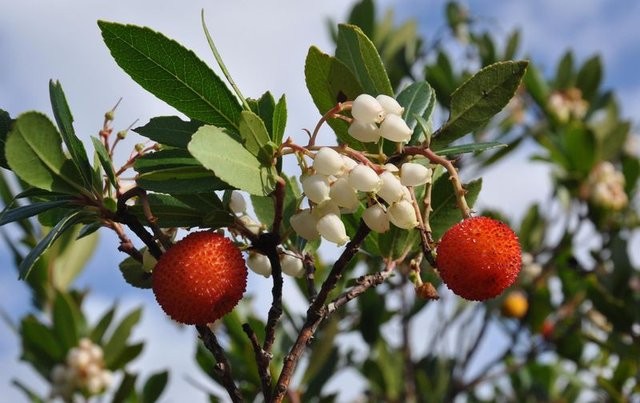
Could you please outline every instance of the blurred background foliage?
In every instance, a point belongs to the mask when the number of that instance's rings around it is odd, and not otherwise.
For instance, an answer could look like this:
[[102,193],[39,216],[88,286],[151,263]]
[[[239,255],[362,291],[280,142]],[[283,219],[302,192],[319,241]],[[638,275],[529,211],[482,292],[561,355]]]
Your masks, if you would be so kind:
[[[598,55],[578,61],[570,50],[557,63],[554,71],[544,71],[531,59],[522,86],[506,108],[483,127],[468,135],[476,141],[505,143],[509,146],[457,159],[461,172],[479,178],[485,169],[525,147],[534,162],[549,164],[553,191],[548,201],[530,206],[519,223],[495,210],[477,213],[500,217],[517,230],[523,249],[523,268],[517,283],[501,297],[484,303],[467,302],[443,290],[439,302],[420,299],[406,275],[396,275],[336,312],[317,333],[287,398],[293,402],[332,402],[338,398],[325,387],[349,371],[367,381],[361,400],[388,402],[499,401],[535,402],[586,401],[637,401],[640,397],[640,272],[631,263],[628,241],[639,225],[637,187],[640,166],[637,135],[632,135],[632,123],[621,117],[615,93],[602,87],[603,65]],[[77,231],[65,234],[37,261],[26,284],[32,289],[33,313],[10,325],[22,342],[22,359],[54,387],[54,367],[68,359],[69,351],[87,337],[104,351],[103,369],[117,373],[108,395],[113,401],[150,402],[160,397],[170,375],[163,371],[141,380],[127,367],[142,351],[145,341],[131,341],[131,332],[142,315],[142,307],[126,313],[120,321],[115,321],[116,304],[93,322],[84,314],[82,303],[86,293],[73,286],[97,242],[94,232],[76,241]],[[474,11],[450,1],[444,11],[448,25],[432,38],[420,37],[415,20],[396,24],[392,12],[380,13],[372,0],[363,0],[354,6],[346,22],[360,26],[378,48],[396,94],[412,82],[426,80],[436,92],[438,113],[446,120],[451,93],[479,69],[502,60],[528,57],[520,46],[520,31],[502,35],[475,25]],[[250,323],[253,329],[264,329],[263,321],[252,312],[249,299],[217,325],[244,398],[254,402],[261,386],[250,344],[241,324]],[[3,232],[17,265],[49,228],[37,221],[24,219],[14,224],[20,242]],[[274,351],[272,374],[278,375],[284,354],[290,348],[305,317],[286,308]],[[3,171],[0,192],[6,206],[21,200],[36,202],[39,194],[24,193],[20,182]],[[220,383],[211,354],[199,343],[194,359],[214,383]],[[364,255],[352,264],[353,277],[376,270],[384,264],[378,256]],[[24,380],[14,381],[31,401],[47,401]],[[70,401],[95,395],[84,389],[64,398]],[[346,279],[333,291],[338,296],[354,281]],[[0,116],[0,126],[9,126],[8,117]],[[298,281],[301,293],[307,295],[304,280]],[[432,274],[426,279],[438,285],[440,280]],[[209,394],[211,402],[225,398]],[[318,272],[327,271],[318,260]]]

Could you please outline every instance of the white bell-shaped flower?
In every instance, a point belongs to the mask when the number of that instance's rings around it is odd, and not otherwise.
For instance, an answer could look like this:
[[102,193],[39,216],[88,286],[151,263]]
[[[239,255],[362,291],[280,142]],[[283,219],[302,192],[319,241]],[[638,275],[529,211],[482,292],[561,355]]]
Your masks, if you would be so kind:
[[380,104],[387,115],[392,114],[402,116],[404,109],[397,101],[395,98],[382,94],[381,94],[376,97],[376,99]]
[[391,163],[388,163],[384,165],[384,169],[387,171],[394,173],[395,173],[399,172],[399,168],[395,165]]
[[366,165],[360,164],[352,169],[349,175],[348,180],[350,185],[354,188],[359,191],[366,192],[374,192],[378,190],[382,182],[377,173],[370,167]]
[[315,174],[305,177],[302,181],[302,187],[304,192],[308,199],[315,203],[320,203],[326,200],[329,200],[330,184],[328,180],[327,176],[319,174]]
[[352,103],[351,113],[353,118],[364,123],[379,123],[384,119],[385,115],[382,105],[372,96],[368,94],[360,94]]
[[339,175],[344,169],[344,161],[340,153],[329,147],[322,147],[316,154],[314,158],[313,167],[318,174],[327,175]]
[[248,215],[247,216],[246,214],[239,217],[238,216],[238,221],[247,229],[251,232],[256,235],[260,234],[263,228],[263,225],[259,222],[258,222]]
[[298,235],[303,238],[307,240],[313,240],[318,239],[320,235],[316,228],[317,222],[316,218],[309,209],[305,209],[291,216],[290,221],[291,226]]
[[366,209],[363,213],[362,218],[367,226],[374,232],[383,233],[387,231],[390,227],[388,215],[384,208],[379,204],[374,204]]
[[348,129],[348,134],[354,138],[364,143],[374,143],[379,141],[380,137],[380,128],[374,123],[369,123],[354,119],[351,123]]
[[229,207],[233,213],[238,214],[244,214],[246,211],[247,205],[245,200],[243,196],[239,191],[233,190],[230,195]]
[[305,272],[303,262],[301,258],[297,256],[292,255],[288,253],[280,253],[280,261],[282,273],[294,277],[301,277]]
[[272,267],[269,258],[265,255],[251,251],[247,259],[247,266],[254,272],[265,277],[269,277],[272,272]]
[[382,183],[376,194],[389,204],[394,203],[398,201],[402,198],[403,194],[403,186],[397,176],[392,173],[388,171],[386,171],[379,175]]
[[338,245],[339,246],[344,244],[350,240],[346,233],[346,229],[339,215],[331,213],[326,215],[325,215],[319,219],[316,227],[321,236],[325,239]]
[[312,211],[312,215],[318,220],[325,215],[330,214],[334,214],[339,216],[341,214],[340,207],[332,200],[328,200],[313,207]]
[[410,127],[406,123],[399,115],[389,114],[384,120],[380,126],[380,135],[384,138],[396,142],[407,142],[411,139],[412,131]]
[[416,227],[418,223],[414,207],[412,203],[407,200],[403,199],[398,202],[392,204],[388,209],[388,216],[391,223],[400,228],[405,229],[410,229]]
[[358,165],[358,163],[353,159],[344,155],[341,155],[342,158],[344,163],[344,170],[343,174],[348,174],[354,167]]
[[358,208],[359,202],[356,189],[351,186],[346,178],[341,177],[331,184],[330,195],[331,200],[341,207],[348,209],[353,209]]
[[431,170],[425,166],[417,163],[407,162],[401,165],[400,172],[400,180],[403,185],[408,186],[418,186],[426,183],[430,183],[431,179]]

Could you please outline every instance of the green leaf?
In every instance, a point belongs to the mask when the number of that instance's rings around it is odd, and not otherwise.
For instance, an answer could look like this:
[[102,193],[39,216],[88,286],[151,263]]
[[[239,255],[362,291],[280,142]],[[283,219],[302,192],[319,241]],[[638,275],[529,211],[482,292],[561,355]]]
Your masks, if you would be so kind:
[[142,308],[136,308],[123,318],[111,335],[109,339],[103,346],[106,367],[113,370],[119,369],[115,364],[119,357],[125,350],[127,346],[126,344],[129,337],[134,326],[141,320]]
[[115,314],[115,306],[112,306],[109,310],[104,313],[90,332],[88,337],[95,343],[101,345],[103,344],[103,338],[107,330],[111,324]]
[[[434,181],[432,192],[432,206],[433,210],[430,215],[430,222],[434,239],[439,240],[446,230],[462,219],[461,213],[457,206],[455,194],[450,182],[448,173],[443,173]],[[467,191],[465,198],[469,206],[472,207],[480,191],[482,183],[482,179],[477,179],[466,184],[464,187]]]
[[393,96],[393,90],[381,59],[375,46],[371,40],[367,37],[359,27],[353,25],[341,24],[338,28],[338,35],[336,51],[336,58],[344,63],[357,79],[365,93],[375,96],[382,94]]
[[466,144],[443,148],[438,150],[437,153],[439,155],[443,155],[452,156],[466,153],[477,152],[485,151],[490,149],[503,147],[507,147],[507,144],[502,143],[498,142],[487,142],[483,143],[474,143]]
[[[63,90],[61,84],[57,81],[50,80],[49,85],[50,100],[55,118],[63,140],[71,156],[73,162],[82,179],[85,188],[90,189],[94,188],[94,180],[92,168],[83,144],[76,135],[73,126],[73,118]],[[100,184],[97,183],[96,191],[100,189]]]
[[576,79],[576,85],[582,92],[582,98],[589,101],[596,95],[602,79],[603,74],[600,56],[596,55],[587,60],[582,66],[578,72]]
[[158,373],[154,374],[148,378],[143,387],[142,394],[142,403],[153,403],[157,401],[164,390],[167,384],[169,377],[168,371],[163,371]]
[[284,94],[283,94],[277,103],[274,110],[273,117],[271,136],[272,141],[278,146],[282,143],[286,127],[287,119],[287,113],[286,98]]
[[79,192],[85,192],[82,183],[75,182],[81,177],[72,161],[63,152],[61,138],[55,127],[45,115],[37,112],[28,112],[19,116],[8,136],[5,150],[8,164],[15,174],[30,185],[45,190],[75,195]]
[[66,352],[67,351],[78,344],[83,320],[82,315],[75,302],[68,293],[56,292],[52,310],[53,324],[52,330],[56,334],[56,338]]
[[[216,212],[220,215],[218,221],[219,226],[227,226],[233,222],[233,218],[228,211],[224,209],[221,203],[217,205],[213,203],[214,199],[210,194],[188,194],[173,196],[162,194],[148,194],[148,200],[149,206],[154,215],[157,220],[157,224],[162,228],[185,227],[211,227],[206,224],[205,217]],[[144,217],[142,206],[138,204],[130,208],[131,212],[140,217]],[[201,203],[199,207],[195,207],[197,203]]]
[[55,334],[51,329],[40,322],[32,315],[28,315],[22,320],[20,330],[23,349],[23,354],[29,352],[38,356],[39,358],[53,362],[63,361],[66,351],[60,343]]
[[7,163],[5,155],[5,145],[7,137],[13,123],[13,119],[11,119],[9,113],[1,109],[0,110],[0,166],[6,169],[10,169]]
[[122,69],[144,88],[189,117],[207,123],[237,131],[237,124],[241,108],[234,96],[221,79],[200,59],[192,52],[176,42],[149,28],[98,21],[105,42],[115,60]]
[[112,398],[112,403],[120,403],[132,401],[135,402],[137,398],[135,388],[135,383],[137,379],[137,375],[124,371],[124,375],[118,388]]
[[127,257],[119,264],[119,268],[125,281],[132,286],[141,289],[150,289],[152,286],[152,277],[149,271],[145,270],[142,263],[131,257]]
[[510,101],[519,85],[528,65],[528,61],[508,61],[493,64],[484,68],[460,86],[452,95],[449,119],[433,138],[432,145],[435,149],[441,148],[462,136],[484,125]]
[[415,126],[416,120],[415,116],[422,116],[426,111],[434,96],[432,87],[425,81],[419,81],[413,83],[401,91],[396,98],[399,104],[404,107],[403,118],[409,126],[413,128]]
[[359,27],[368,38],[373,38],[375,29],[375,3],[371,0],[363,0],[354,5],[347,21],[351,24]]
[[[95,251],[98,241],[98,234],[85,235],[80,240],[82,227],[81,225],[74,225],[73,227],[61,234],[59,238],[45,254],[48,259],[49,271],[51,269],[50,280],[57,290],[63,291],[68,290],[76,278],[86,267],[87,263]],[[101,225],[99,221],[94,223]]]
[[204,166],[214,172],[217,177],[234,187],[256,195],[268,195],[275,187],[275,172],[272,166],[268,168],[261,165],[258,159],[248,151],[226,131],[214,126],[203,126],[193,136],[188,148],[192,155]]
[[539,69],[532,63],[527,69],[523,80],[528,92],[538,105],[544,110],[547,108],[547,100],[550,92],[547,84]]
[[240,116],[239,127],[240,135],[244,143],[244,147],[260,161],[263,165],[268,166],[272,164],[273,154],[275,150],[270,144],[270,137],[264,122],[256,113],[249,111],[242,111]]
[[276,105],[275,100],[271,92],[266,92],[258,99],[247,99],[247,102],[253,112],[262,119],[266,128],[269,129],[269,133],[271,133],[270,129],[272,128],[273,124],[273,119],[275,107]]
[[145,343],[141,342],[130,345],[125,346],[111,363],[109,368],[117,369],[121,369],[125,367],[128,363],[136,359],[142,352],[144,348],[144,344]]
[[117,187],[118,182],[117,181],[114,168],[110,156],[103,143],[97,138],[92,136],[91,138],[96,154],[101,165],[103,170],[112,186]]
[[4,209],[0,215],[0,226],[13,222],[25,219],[34,216],[50,209],[66,205],[70,202],[67,198],[62,200],[58,200],[39,202],[35,202],[22,206],[11,209]]
[[[341,61],[324,53],[315,47],[310,47],[305,62],[305,80],[307,88],[313,100],[321,115],[325,114],[340,102],[354,99],[364,91],[355,77]],[[348,123],[338,119],[331,119],[327,122],[337,135],[338,141],[357,149],[364,149],[363,145],[347,134]]]
[[566,89],[572,87],[574,84],[574,75],[573,66],[574,64],[572,51],[567,51],[563,56],[558,63],[556,70],[555,81],[555,89]]
[[33,248],[19,265],[19,279],[26,279],[35,263],[39,258],[53,243],[60,236],[73,225],[80,221],[83,217],[82,211],[75,211],[70,214],[59,221],[57,225],[51,229],[47,235],[37,243],[37,245]]
[[164,116],[152,118],[146,125],[132,129],[137,133],[161,144],[179,148],[186,149],[191,137],[203,123],[199,121],[185,121],[176,116]]

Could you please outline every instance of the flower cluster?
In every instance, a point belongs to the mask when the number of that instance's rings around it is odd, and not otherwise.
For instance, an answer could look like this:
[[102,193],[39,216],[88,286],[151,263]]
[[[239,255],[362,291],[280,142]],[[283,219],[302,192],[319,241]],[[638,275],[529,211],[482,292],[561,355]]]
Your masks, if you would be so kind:
[[[411,229],[418,225],[417,216],[409,187],[422,185],[430,182],[432,173],[428,167],[417,162],[405,162],[398,166],[391,164],[380,165],[374,163],[361,154],[349,155],[341,154],[345,149],[341,147],[322,147],[313,156],[313,165],[303,175],[301,181],[303,191],[309,202],[310,207],[302,210],[291,217],[290,224],[299,236],[308,240],[314,240],[321,237],[338,245],[344,245],[349,239],[340,215],[356,212],[363,201],[367,207],[361,216],[368,227],[376,232],[382,233],[390,229],[390,223],[400,228]],[[381,138],[397,142],[407,142],[411,137],[412,131],[402,118],[403,108],[391,97],[380,95],[376,98],[370,95],[362,94],[353,101],[351,108],[352,119],[349,129],[349,134],[362,142],[376,142]]]
[[104,368],[103,351],[101,347],[95,344],[89,338],[82,338],[79,342],[78,346],[70,349],[67,354],[65,363],[56,365],[51,372],[52,387],[51,396],[54,397],[58,396],[66,400],[70,399],[75,391],[82,391],[92,395],[96,395],[102,392],[112,384],[113,378],[112,372]]
[[549,97],[548,102],[548,106],[556,115],[561,122],[568,122],[571,118],[580,119],[584,118],[589,108],[589,103],[582,97],[582,93],[580,89],[574,87],[561,91],[554,91]]
[[591,172],[587,181],[589,198],[592,203],[597,206],[615,211],[621,210],[628,205],[628,197],[624,190],[625,180],[623,174],[619,171],[608,161],[604,161],[595,166]]

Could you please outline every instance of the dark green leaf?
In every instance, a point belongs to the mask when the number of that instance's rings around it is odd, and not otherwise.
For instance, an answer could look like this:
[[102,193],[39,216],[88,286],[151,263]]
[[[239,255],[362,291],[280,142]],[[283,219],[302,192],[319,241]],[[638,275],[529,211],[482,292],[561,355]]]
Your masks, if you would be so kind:
[[274,148],[270,146],[270,138],[264,121],[257,115],[250,111],[242,111],[239,123],[239,132],[244,143],[244,147],[260,161],[263,165],[268,166],[272,164]]
[[561,90],[563,89],[567,89],[574,86],[573,55],[572,51],[567,51],[563,56],[559,62],[557,66],[555,78],[555,89]]
[[397,99],[398,103],[405,108],[403,115],[404,119],[411,128],[415,127],[416,121],[416,116],[423,116],[435,96],[431,87],[426,81],[419,81],[410,85],[397,95]]
[[367,37],[372,38],[374,37],[375,25],[375,3],[371,0],[363,0],[354,5],[347,21],[351,24],[359,27]]
[[[324,53],[315,47],[310,47],[305,62],[305,80],[307,88],[313,100],[321,115],[325,114],[340,102],[354,99],[364,91],[355,77],[341,61]],[[335,132],[340,143],[344,143],[358,149],[363,149],[362,144],[354,139],[347,133],[348,123],[338,119],[332,119],[327,122]]]
[[37,112],[28,112],[19,116],[8,136],[5,150],[8,163],[15,174],[30,185],[42,189],[54,192],[73,194],[84,191],[83,185],[77,182],[81,177],[71,160],[63,152],[61,138],[55,127],[46,116]]
[[109,154],[104,145],[98,138],[92,136],[91,138],[94,148],[103,170],[112,186],[117,187],[118,182],[115,175],[115,171]]
[[336,58],[344,63],[346,66],[357,79],[365,93],[375,96],[382,94],[393,96],[393,90],[381,59],[375,46],[359,27],[353,25],[341,24],[338,29],[338,37],[336,51]]
[[258,159],[249,152],[226,131],[214,126],[203,126],[193,136],[188,148],[192,155],[204,166],[214,172],[216,176],[232,186],[256,195],[266,195],[273,191],[275,184],[275,173],[272,167],[267,168],[261,165]]
[[140,320],[142,312],[142,308],[137,308],[126,315],[118,325],[109,338],[105,343],[103,347],[106,367],[113,370],[118,368],[113,365],[121,353],[125,350],[127,341],[133,328]]
[[116,369],[121,369],[125,367],[129,363],[137,358],[141,354],[145,343],[141,342],[130,345],[125,346],[111,362],[109,368]]
[[576,80],[576,85],[582,92],[583,99],[590,101],[596,94],[601,82],[603,73],[601,60],[599,56],[595,55],[586,61],[578,72]]
[[52,330],[40,322],[32,315],[28,315],[22,320],[20,329],[23,348],[23,353],[29,352],[36,355],[40,358],[53,362],[58,362],[63,361],[66,351],[61,344]]
[[56,338],[60,343],[65,352],[78,344],[83,320],[82,315],[75,302],[70,295],[62,292],[57,292],[54,300],[52,312],[53,322],[52,330],[56,334]]
[[509,35],[503,56],[503,60],[511,60],[515,58],[519,46],[520,40],[520,30],[515,30]]
[[506,62],[499,62],[484,68],[460,86],[452,95],[449,119],[434,137],[432,143],[435,149],[441,148],[462,136],[482,126],[505,106],[513,96],[520,83],[528,65],[528,61],[508,61]]
[[252,99],[247,99],[247,103],[250,105],[251,111],[261,118],[269,132],[271,135],[271,129],[273,125],[273,121],[274,113],[276,105],[275,100],[271,92],[265,92],[260,98],[256,100]]
[[0,226],[13,222],[34,216],[50,209],[66,205],[70,202],[67,198],[66,200],[58,200],[39,202],[34,202],[30,204],[10,209],[5,209],[0,215]]
[[10,116],[9,113],[1,109],[0,110],[0,166],[6,169],[10,169],[7,163],[5,155],[5,145],[7,137],[12,125],[13,121]]
[[474,143],[466,144],[443,148],[438,150],[436,154],[441,155],[452,156],[467,153],[475,152],[479,152],[495,148],[506,147],[507,145],[503,143],[497,142],[488,142],[484,143]]
[[98,21],[104,40],[115,60],[123,70],[144,88],[180,111],[192,119],[237,131],[237,125],[241,108],[234,96],[221,79],[200,59],[192,52],[173,40],[148,28]]
[[203,123],[199,121],[184,121],[176,116],[164,116],[152,118],[146,125],[132,129],[137,133],[161,144],[179,148],[186,149],[191,137]]
[[[443,233],[453,225],[462,219],[461,213],[457,206],[455,194],[447,173],[443,173],[434,181],[432,192],[432,206],[433,210],[430,215],[430,222],[434,239],[439,240]],[[480,191],[482,183],[481,178],[468,183],[464,186],[467,191],[466,196],[466,201],[470,207],[473,205]]]
[[115,311],[115,306],[113,306],[103,314],[94,327],[90,330],[89,337],[93,342],[99,345],[103,345],[103,339],[104,335],[111,324],[114,317]]
[[218,190],[232,189],[233,187],[217,178],[212,172],[202,167],[185,167],[183,168],[176,168],[159,170],[139,175],[136,179],[137,185],[148,191],[164,193],[176,195],[180,194],[203,193]]
[[142,394],[142,403],[153,403],[157,401],[164,390],[166,386],[168,381],[169,375],[168,371],[165,371],[154,374],[148,378],[143,387]]
[[[226,217],[222,226],[230,225],[233,221],[233,217],[223,208],[221,204],[215,204],[215,200],[210,194],[188,194],[173,196],[162,194],[149,194],[147,199],[154,216],[157,220],[157,224],[162,228],[183,227],[208,227],[205,223],[206,216],[215,212],[219,213],[220,220]],[[144,213],[140,205],[131,206],[131,211],[139,217],[144,217]],[[198,207],[195,206],[198,202],[202,204]]]
[[145,270],[142,263],[131,257],[127,257],[119,264],[119,268],[126,282],[134,287],[144,289],[150,289],[152,286],[152,277],[149,271]]
[[48,400],[40,396],[32,389],[19,380],[15,379],[12,379],[11,384],[23,392],[31,403],[44,403]]
[[121,403],[126,402],[135,401],[136,392],[135,389],[135,383],[138,376],[125,371],[121,382],[119,386],[112,399],[112,403]]
[[[71,156],[71,158],[77,170],[80,174],[85,188],[90,189],[94,188],[92,168],[83,144],[76,135],[73,126],[73,118],[63,90],[61,84],[57,81],[50,80],[49,85],[50,100],[55,118],[63,140]],[[100,190],[100,185],[96,183],[97,187],[96,190]]]
[[526,87],[528,92],[538,105],[544,110],[547,108],[547,100],[550,92],[548,86],[541,73],[535,65],[531,64],[528,68],[523,79],[523,82]]
[[276,104],[275,109],[273,114],[273,118],[271,136],[272,141],[278,146],[282,143],[285,131],[287,120],[287,113],[286,98],[284,94],[283,94]]
[[457,83],[451,63],[446,53],[439,51],[435,64],[430,64],[425,67],[425,77],[429,83],[433,88],[439,102],[443,105],[451,105],[451,95],[455,90]]
[[253,208],[257,218],[259,222],[269,225],[273,222],[274,216],[274,200],[272,196],[261,196],[251,195],[251,204]]
[[52,228],[46,236],[38,242],[36,246],[33,248],[19,265],[19,278],[24,279],[28,276],[35,263],[38,259],[53,243],[60,236],[73,225],[80,221],[83,217],[82,211],[75,211],[70,214],[59,221],[56,226]]

